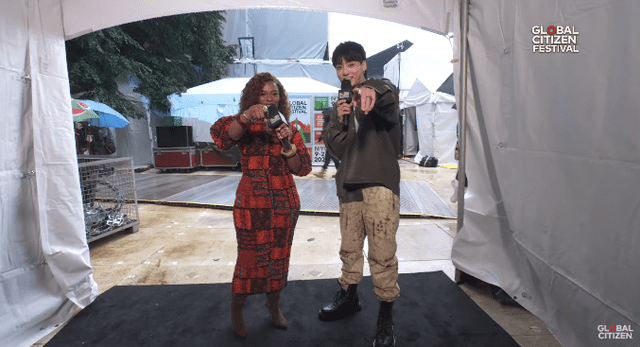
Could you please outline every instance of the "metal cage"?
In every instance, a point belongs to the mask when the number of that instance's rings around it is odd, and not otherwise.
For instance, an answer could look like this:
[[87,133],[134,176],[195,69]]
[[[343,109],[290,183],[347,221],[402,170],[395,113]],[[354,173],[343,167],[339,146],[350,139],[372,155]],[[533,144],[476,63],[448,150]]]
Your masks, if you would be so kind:
[[78,161],[87,241],[91,242],[122,230],[128,230],[132,232],[137,232],[139,227],[138,205],[135,184],[135,174],[133,168],[133,162],[131,157],[119,158],[105,158],[85,156],[79,156]]

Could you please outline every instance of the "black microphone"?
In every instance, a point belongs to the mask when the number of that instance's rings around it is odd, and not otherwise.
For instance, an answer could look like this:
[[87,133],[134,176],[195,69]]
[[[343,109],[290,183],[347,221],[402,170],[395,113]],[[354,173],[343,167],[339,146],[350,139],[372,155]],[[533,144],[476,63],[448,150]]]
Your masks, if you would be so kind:
[[338,100],[346,100],[346,103],[350,104],[353,98],[353,94],[352,87],[350,80],[351,79],[343,79],[341,83],[341,88],[338,95]]
[[[268,108],[268,120],[269,126],[274,132],[283,124],[289,126],[285,117],[279,111],[276,105],[270,105]],[[280,140],[282,141],[283,147],[287,149],[291,147],[291,145],[287,137]]]
[[[351,104],[354,95],[352,89],[352,87],[350,79],[343,79],[341,82],[341,88],[338,95],[338,100],[345,100],[347,104]],[[348,115],[345,114],[343,117],[343,122],[347,127],[348,125]]]

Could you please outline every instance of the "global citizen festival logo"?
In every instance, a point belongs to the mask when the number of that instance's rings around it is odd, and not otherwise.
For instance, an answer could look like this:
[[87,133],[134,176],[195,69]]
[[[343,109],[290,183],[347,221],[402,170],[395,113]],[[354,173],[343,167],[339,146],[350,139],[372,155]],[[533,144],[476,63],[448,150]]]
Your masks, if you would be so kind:
[[579,33],[574,26],[557,26],[551,25],[546,28],[542,26],[533,26],[531,31],[533,35],[532,40],[534,53],[578,53],[577,42],[578,35]]
[[597,325],[598,334],[598,338],[602,340],[610,340],[614,339],[619,340],[633,339],[633,330],[630,325]]

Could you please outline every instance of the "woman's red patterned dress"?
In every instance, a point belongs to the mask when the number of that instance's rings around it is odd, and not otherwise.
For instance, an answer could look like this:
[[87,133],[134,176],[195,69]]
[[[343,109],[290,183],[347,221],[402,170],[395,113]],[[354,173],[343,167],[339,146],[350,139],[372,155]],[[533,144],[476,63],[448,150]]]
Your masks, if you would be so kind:
[[[257,122],[249,126],[242,137],[236,142],[228,136],[230,126],[235,117],[229,116],[220,119],[211,128],[211,135],[218,148],[225,150],[237,145],[242,154],[241,159],[242,176],[237,189],[233,212],[238,247],[237,258],[231,289],[233,294],[259,294],[279,291],[286,285],[289,266],[290,254],[294,231],[300,211],[300,200],[293,176],[287,165],[285,157],[281,153],[282,146],[276,136],[266,133],[266,125],[262,122]],[[301,160],[301,170],[294,174],[305,177],[311,170],[311,159],[300,134],[295,132],[292,141]]]

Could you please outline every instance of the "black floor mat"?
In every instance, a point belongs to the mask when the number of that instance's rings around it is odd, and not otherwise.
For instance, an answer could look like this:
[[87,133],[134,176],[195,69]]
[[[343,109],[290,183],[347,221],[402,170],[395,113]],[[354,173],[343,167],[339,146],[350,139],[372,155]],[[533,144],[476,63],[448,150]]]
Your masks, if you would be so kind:
[[[51,347],[89,346],[96,347],[186,346],[190,347],[205,346],[371,346],[375,332],[375,326],[379,304],[373,296],[371,278],[366,276],[358,288],[363,310],[354,316],[335,322],[323,322],[317,319],[318,310],[332,300],[338,286],[335,279],[290,282],[282,293],[281,308],[289,323],[289,330],[280,330],[271,326],[263,295],[249,297],[245,309],[245,314],[250,336],[241,342],[233,335],[230,322],[230,284],[216,284],[143,286],[116,286],[100,295],[93,303],[80,312],[44,346]],[[393,315],[396,331],[396,347],[413,346],[454,346],[519,347],[517,343],[442,272],[401,274],[398,281],[401,287],[401,295],[394,304]]]

